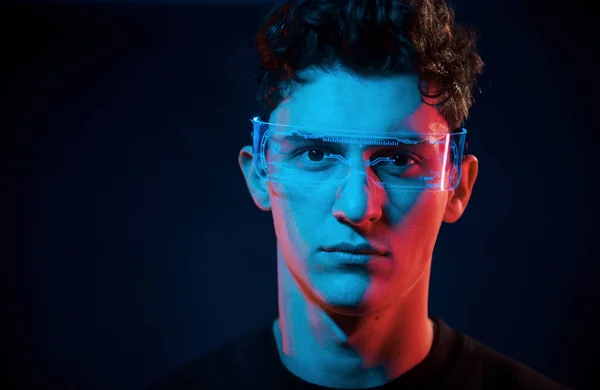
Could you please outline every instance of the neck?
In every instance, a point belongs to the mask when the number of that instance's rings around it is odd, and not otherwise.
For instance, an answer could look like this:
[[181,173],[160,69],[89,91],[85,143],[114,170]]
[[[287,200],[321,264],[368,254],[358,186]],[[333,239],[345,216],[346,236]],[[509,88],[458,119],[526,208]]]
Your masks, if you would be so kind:
[[342,388],[364,388],[382,385],[405,373],[425,359],[431,347],[433,339],[433,324],[429,318],[427,305],[429,277],[429,266],[407,295],[377,312],[359,316],[345,316],[331,312],[304,293],[286,264],[278,249],[278,290],[279,318],[274,324],[274,332],[282,362],[292,373],[308,382],[323,386]]

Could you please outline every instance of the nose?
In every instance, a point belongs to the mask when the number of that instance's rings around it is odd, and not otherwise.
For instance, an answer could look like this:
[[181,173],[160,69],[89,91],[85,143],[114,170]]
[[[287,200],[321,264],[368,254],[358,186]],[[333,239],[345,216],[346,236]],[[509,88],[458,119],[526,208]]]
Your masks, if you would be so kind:
[[362,230],[368,229],[371,225],[380,220],[383,214],[383,207],[385,199],[385,191],[379,187],[368,177],[368,173],[364,171],[362,172],[353,172],[338,189],[336,195],[336,200],[333,209],[333,216],[339,221]]

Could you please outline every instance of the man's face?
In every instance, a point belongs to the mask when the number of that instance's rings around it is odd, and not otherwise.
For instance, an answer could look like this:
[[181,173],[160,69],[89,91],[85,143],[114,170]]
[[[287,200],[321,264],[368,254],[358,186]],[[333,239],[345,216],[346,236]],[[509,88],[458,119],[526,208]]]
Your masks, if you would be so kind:
[[[260,181],[272,212],[278,246],[289,269],[302,290],[330,309],[342,313],[359,313],[372,312],[405,295],[428,269],[433,249],[449,198],[449,192],[423,192],[380,188],[364,175],[351,175],[344,182],[335,187],[319,186],[308,189]],[[317,129],[349,129],[392,133],[400,127],[418,133],[448,131],[447,124],[434,107],[422,103],[416,76],[403,76],[365,80],[341,71],[327,73],[315,71],[310,74],[312,81],[296,88],[271,115],[268,122]],[[379,253],[366,256],[344,254],[339,248],[369,246]]]

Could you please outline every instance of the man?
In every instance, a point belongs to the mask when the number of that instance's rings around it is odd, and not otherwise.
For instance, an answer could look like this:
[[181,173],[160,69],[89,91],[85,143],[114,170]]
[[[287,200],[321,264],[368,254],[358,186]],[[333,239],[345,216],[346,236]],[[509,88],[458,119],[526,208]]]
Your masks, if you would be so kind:
[[472,103],[472,91],[483,64],[475,48],[473,33],[455,23],[453,13],[442,0],[294,0],[279,6],[269,15],[256,38],[262,61],[258,76],[260,98],[269,106],[268,121],[253,119],[253,145],[242,147],[238,161],[256,207],[273,214],[277,245],[279,317],[269,327],[185,366],[155,387],[165,389],[316,389],[320,388],[443,389],[562,389],[557,383],[454,330],[428,312],[428,291],[433,248],[442,222],[453,223],[461,217],[469,201],[478,172],[476,156],[464,154],[466,131],[462,127]]

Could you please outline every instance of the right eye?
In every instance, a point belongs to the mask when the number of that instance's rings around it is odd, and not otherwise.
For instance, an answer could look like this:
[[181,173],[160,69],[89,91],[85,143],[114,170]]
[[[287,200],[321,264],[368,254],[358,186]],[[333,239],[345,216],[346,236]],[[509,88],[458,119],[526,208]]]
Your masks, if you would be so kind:
[[305,150],[303,154],[306,154],[306,157],[312,162],[318,162],[322,161],[325,157],[326,153],[321,149],[307,149],[309,150]]
[[318,147],[308,147],[297,150],[294,154],[294,156],[298,157],[304,160],[307,160],[312,163],[316,163],[321,162],[333,154],[332,151],[326,148]]
[[333,159],[337,156],[333,151],[329,149],[324,147],[319,147],[312,146],[304,148],[297,150],[294,154],[294,156],[298,165],[306,169],[323,169],[329,166],[333,163]]

